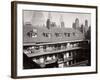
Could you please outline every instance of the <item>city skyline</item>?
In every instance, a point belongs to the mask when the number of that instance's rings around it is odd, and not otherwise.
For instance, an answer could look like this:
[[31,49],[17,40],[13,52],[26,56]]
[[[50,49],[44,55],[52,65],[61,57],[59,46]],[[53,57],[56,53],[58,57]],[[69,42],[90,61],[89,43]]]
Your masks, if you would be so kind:
[[56,22],[57,26],[59,26],[62,19],[64,21],[65,27],[72,28],[73,24],[74,23],[76,18],[79,19],[79,26],[81,26],[81,24],[85,25],[85,20],[89,21],[88,22],[88,26],[92,25],[91,24],[91,14],[87,13],[89,14],[83,13],[73,13],[65,12],[67,13],[59,12],[52,12],[38,11],[26,11],[26,10],[22,12],[24,13],[23,20],[24,24],[28,22],[32,24],[33,26],[36,25],[41,25],[39,26],[44,25],[46,25],[46,22],[48,18],[49,17],[52,22]]

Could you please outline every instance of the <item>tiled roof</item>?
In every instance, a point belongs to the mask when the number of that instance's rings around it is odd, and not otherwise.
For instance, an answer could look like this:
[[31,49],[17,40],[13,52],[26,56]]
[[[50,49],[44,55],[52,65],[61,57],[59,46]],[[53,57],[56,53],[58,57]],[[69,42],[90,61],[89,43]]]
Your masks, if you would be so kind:
[[[48,30],[45,26],[43,27],[33,27],[33,26],[29,24],[27,25],[22,26],[24,27],[23,30],[23,42],[26,43],[39,43],[43,42],[41,43],[46,42],[54,42],[67,41],[80,40],[84,39],[84,35],[79,31],[72,28],[61,28],[53,27],[49,29]],[[33,30],[33,29],[37,29],[37,37],[35,37],[33,38],[28,36],[27,33]],[[52,34],[52,37],[50,38],[43,36],[43,33],[48,33]],[[55,33],[61,33],[61,37],[56,37]],[[67,37],[63,34],[65,33],[70,33],[70,37],[67,36]],[[72,34],[75,33],[75,35]]]

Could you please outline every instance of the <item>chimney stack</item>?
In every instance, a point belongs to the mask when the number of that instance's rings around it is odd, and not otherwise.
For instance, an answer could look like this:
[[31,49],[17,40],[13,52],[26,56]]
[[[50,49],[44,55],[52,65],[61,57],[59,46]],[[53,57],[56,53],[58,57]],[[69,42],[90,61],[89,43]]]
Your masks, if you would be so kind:
[[51,20],[51,14],[52,13],[48,12],[48,18],[46,24],[48,25],[46,25],[48,29],[50,29],[51,23],[50,18]]

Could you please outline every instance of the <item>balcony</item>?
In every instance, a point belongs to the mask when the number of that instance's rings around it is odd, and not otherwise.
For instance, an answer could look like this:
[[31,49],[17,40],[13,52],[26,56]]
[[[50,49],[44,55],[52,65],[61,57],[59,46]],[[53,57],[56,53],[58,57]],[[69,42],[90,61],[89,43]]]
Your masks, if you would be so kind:
[[72,48],[63,49],[59,50],[52,51],[42,52],[44,51],[35,53],[29,53],[24,51],[24,55],[25,53],[29,58],[39,56],[51,54],[58,54],[63,52],[75,50],[80,49],[85,49],[81,47],[74,47]]

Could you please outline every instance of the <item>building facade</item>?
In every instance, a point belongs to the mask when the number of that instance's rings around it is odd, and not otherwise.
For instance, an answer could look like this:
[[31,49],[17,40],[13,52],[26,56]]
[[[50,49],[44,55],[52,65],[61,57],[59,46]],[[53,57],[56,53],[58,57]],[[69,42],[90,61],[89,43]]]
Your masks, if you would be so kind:
[[[51,22],[50,19],[47,19],[46,26],[39,27],[35,26],[33,26],[30,24],[25,24],[23,30],[23,67],[24,69],[45,68],[49,68],[60,67],[58,68],[64,67],[81,66],[90,66],[90,41],[86,39],[85,38],[84,34],[80,31],[78,27],[79,27],[79,21],[77,18],[74,23],[75,27],[71,28],[66,28],[64,27],[64,23],[65,22],[61,21],[61,27],[57,27],[55,23]],[[52,23],[54,24],[52,27]],[[76,22],[76,25],[75,24]]]

